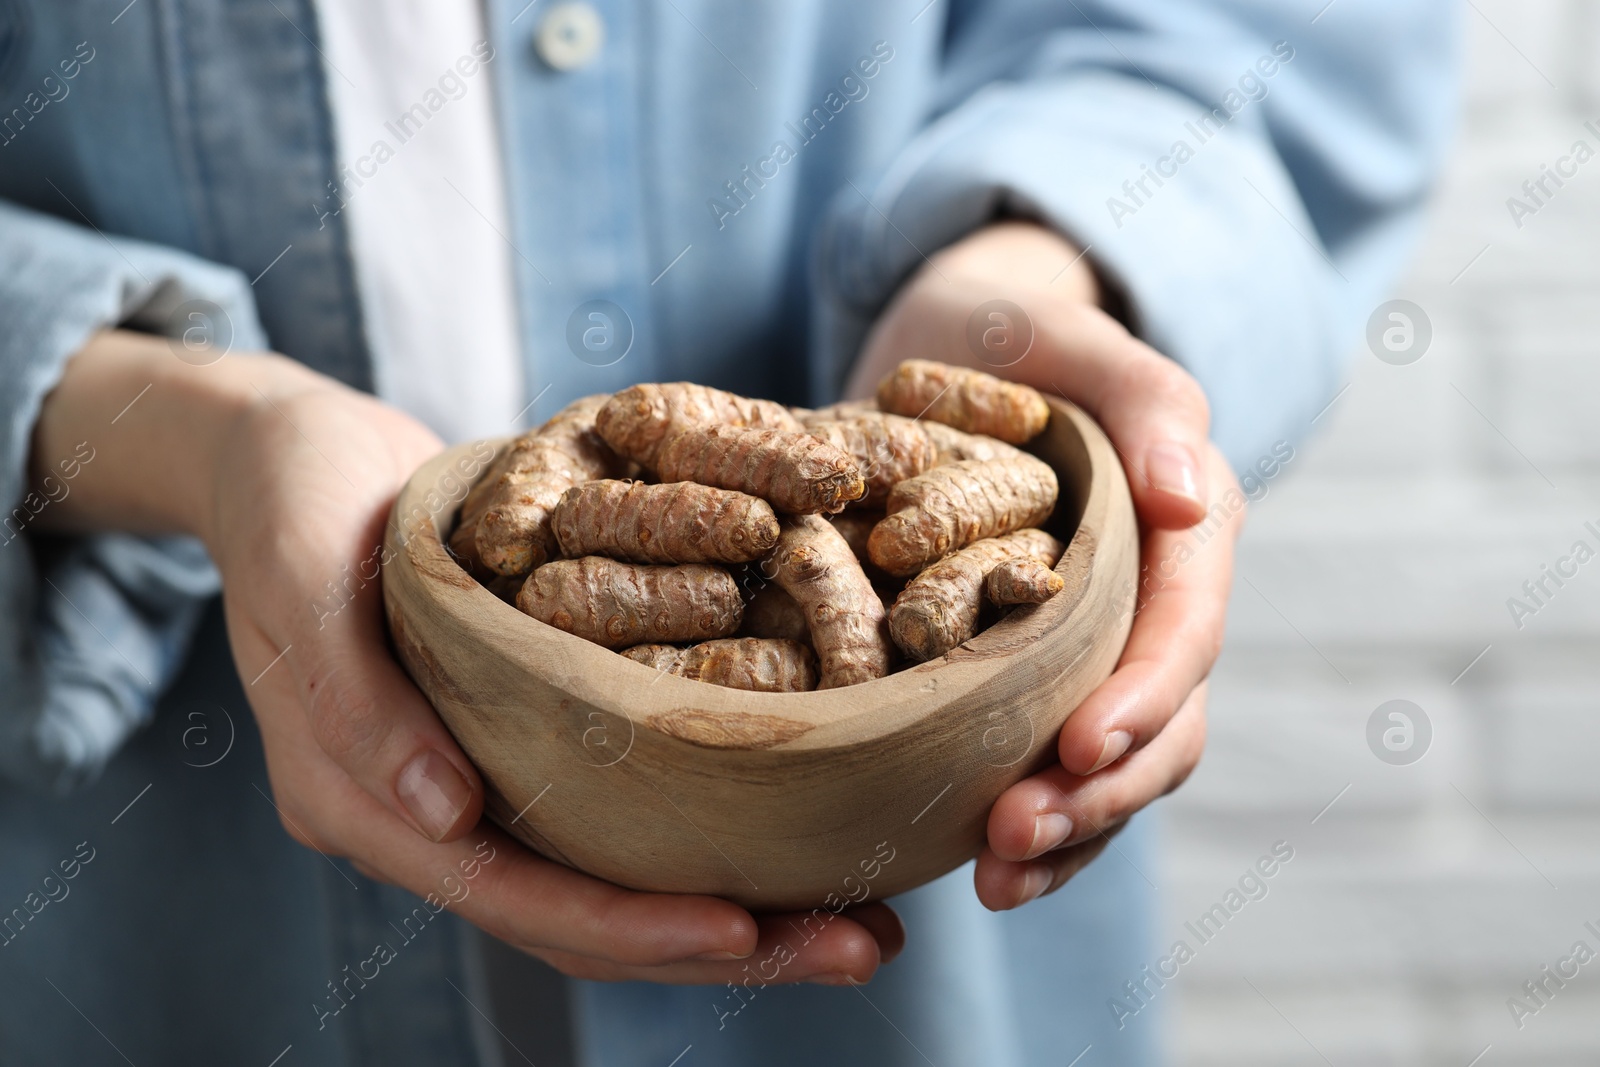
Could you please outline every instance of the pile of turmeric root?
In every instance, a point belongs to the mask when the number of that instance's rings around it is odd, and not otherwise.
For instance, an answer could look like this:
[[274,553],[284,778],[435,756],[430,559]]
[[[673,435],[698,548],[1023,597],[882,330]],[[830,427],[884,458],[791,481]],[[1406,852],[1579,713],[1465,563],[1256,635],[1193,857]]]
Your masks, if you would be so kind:
[[1050,466],[1019,448],[1048,424],[1050,409],[1037,391],[980,372],[912,359],[882,381],[875,401],[848,402],[817,410],[795,409],[690,383],[647,384],[576,401],[505,449],[467,495],[448,545],[464,567],[498,595],[534,618],[665,672],[738,689],[779,693],[845,686],[884,676],[898,665],[936,659],[978,632],[983,619],[1013,605],[1042,602],[1061,590],[1064,580],[1053,570],[1064,545],[1040,528],[1055,507],[1059,484]]

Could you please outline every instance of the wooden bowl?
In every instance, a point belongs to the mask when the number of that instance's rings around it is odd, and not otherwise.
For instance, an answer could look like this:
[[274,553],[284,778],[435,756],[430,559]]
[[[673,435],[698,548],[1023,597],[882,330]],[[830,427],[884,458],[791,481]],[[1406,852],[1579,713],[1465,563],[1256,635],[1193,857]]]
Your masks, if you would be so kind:
[[843,908],[847,902],[888,897],[933,880],[978,854],[992,803],[1007,787],[1053,760],[1055,739],[1068,714],[1114,669],[1131,625],[1140,546],[1130,495],[1117,455],[1100,429],[1079,408],[1052,398],[1053,420],[1031,448],[1057,470],[1063,491],[1049,528],[1070,544],[1057,569],[1066,579],[1065,591],[1043,605],[1018,610],[942,658],[857,686],[800,694],[749,694],[663,674],[525,616],[467,575],[442,546],[464,494],[498,441],[454,447],[421,467],[399,495],[386,541],[383,588],[389,624],[400,659],[486,779],[489,817],[542,855],[634,890],[718,895],[754,909]]

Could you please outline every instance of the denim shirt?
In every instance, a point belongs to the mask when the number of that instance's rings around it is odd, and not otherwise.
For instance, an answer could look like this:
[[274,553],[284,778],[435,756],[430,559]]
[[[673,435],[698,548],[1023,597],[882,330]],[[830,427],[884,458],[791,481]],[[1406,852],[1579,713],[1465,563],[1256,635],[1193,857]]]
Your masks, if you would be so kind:
[[[1395,272],[1442,152],[1451,117],[1452,5],[1347,0],[1321,14],[1255,0],[937,0],[629,3],[595,0],[606,35],[595,61],[564,73],[542,63],[530,43],[543,10],[520,0],[486,0],[487,47],[505,152],[530,420],[540,420],[571,398],[644,380],[694,379],[763,397],[819,401],[835,393],[874,316],[924,257],[1002,215],[1032,217],[1072,237],[1123,296],[1135,331],[1197,375],[1213,402],[1215,436],[1235,464],[1248,465],[1279,437],[1293,437],[1337,385],[1343,355]],[[375,153],[334,143],[312,0],[0,0],[0,495],[8,510],[0,550],[0,770],[14,781],[63,789],[90,778],[141,723],[185,651],[198,604],[217,587],[202,553],[188,541],[108,535],[56,540],[26,532],[47,499],[27,491],[30,426],[65,362],[93,330],[120,323],[180,336],[196,322],[236,351],[269,346],[361,389],[374,380],[339,200],[351,190],[337,163]],[[632,341],[621,360],[582,358],[568,336],[575,310],[596,299],[619,307]],[[430,116],[450,103],[438,92],[418,100]]]
[[[1130,326],[1199,377],[1213,404],[1215,437],[1239,468],[1301,431],[1338,382],[1343,354],[1394,275],[1443,149],[1451,115],[1453,7],[1440,0],[1293,5],[1250,0],[799,0],[755,6],[718,0],[594,0],[606,39],[589,65],[559,73],[531,45],[549,2],[485,0],[488,61],[464,91],[494,90],[504,149],[530,423],[575,397],[640,380],[690,378],[788,402],[830,398],[884,302],[925,257],[1000,216],[1031,217],[1075,239],[1123,298]],[[98,451],[117,447],[113,426],[68,457],[38,457],[54,479],[28,490],[29,439],[42,399],[92,331],[117,324],[172,335],[177,359],[194,333],[239,352],[271,347],[361,389],[374,382],[341,202],[383,173],[377,145],[335,145],[313,0],[0,0],[0,687],[0,907],[25,906],[0,935],[0,1059],[42,1063],[462,1063],[482,1024],[459,923],[441,922],[332,1022],[325,997],[419,901],[291,844],[273,812],[258,739],[245,723],[219,765],[144,727],[162,690],[170,707],[247,713],[214,603],[216,577],[197,545],[179,538],[39,537],[29,526]],[[1149,961],[1138,824],[1105,860],[1056,895],[1002,918],[983,912],[957,873],[899,900],[913,948],[872,990],[778,989],[705,1043],[684,1028],[721,1000],[698,989],[578,983],[588,1063],[668,1063],[736,1064],[821,1062],[1064,1063],[1093,1036],[1095,1062],[1150,1063],[1148,1012],[1121,1033],[1097,1001]],[[631,342],[619,361],[569,340],[575,311],[608,300]],[[445,122],[455,84],[442,82],[395,121],[390,153],[417,122]],[[44,906],[38,876],[98,849],[65,898]],[[915,1051],[881,1021],[880,1010],[920,1035]]]

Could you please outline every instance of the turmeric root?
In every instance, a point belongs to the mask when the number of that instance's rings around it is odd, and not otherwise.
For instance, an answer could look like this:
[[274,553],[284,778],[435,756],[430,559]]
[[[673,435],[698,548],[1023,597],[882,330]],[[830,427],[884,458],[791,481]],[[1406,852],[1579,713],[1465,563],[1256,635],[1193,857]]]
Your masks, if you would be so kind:
[[780,526],[770,505],[757,497],[689,482],[651,484],[601,479],[566,490],[551,516],[551,527],[566,556],[602,555],[631,562],[669,564],[753,561],[766,555],[777,541]]
[[507,447],[490,465],[468,492],[462,503],[456,525],[448,541],[448,547],[469,573],[481,580],[494,576],[495,572],[485,567],[479,555],[476,540],[478,526],[484,514],[493,502],[498,481],[509,465],[514,448]]
[[516,606],[525,613],[559,629],[613,649],[645,643],[698,641],[729,636],[739,628],[743,605],[736,583],[727,571],[710,565],[653,566],[623,563],[594,555],[579,559],[552,561],[535,570],[517,596]]
[[883,411],[945,423],[963,431],[986,434],[1012,444],[1024,443],[1045,429],[1051,413],[1042,395],[1030,387],[1012,383],[982,372],[923,360],[906,360],[881,381],[877,393],[878,405]]
[[992,603],[1001,606],[1020,604],[1042,603],[1064,588],[1064,579],[1047,564],[1032,558],[1006,560],[998,565],[985,577],[984,593]]
[[936,451],[935,466],[966,460],[987,460],[1012,457],[1023,453],[1019,449],[991,437],[966,433],[940,422],[925,419],[917,421],[935,445]]
[[656,453],[656,470],[664,481],[692,481],[762,497],[779,511],[790,513],[836,512],[866,493],[864,478],[849,454],[808,434],[771,429],[747,429],[715,425],[690,427],[673,434]]
[[[922,469],[964,460],[986,460],[1016,456],[1021,450],[992,437],[964,432],[944,423],[925,418],[910,418],[881,411],[872,400],[841,401],[813,411],[793,410],[811,433],[830,423],[869,419],[886,420],[890,425],[915,424],[930,440],[934,447],[934,461],[923,465]],[[864,474],[868,474],[869,494],[863,503],[882,503],[883,497],[872,492],[873,484],[867,466],[863,465]],[[904,477],[914,476],[922,470],[911,470]]]
[[918,421],[880,412],[871,412],[835,420],[811,421],[807,423],[807,432],[851,455],[866,481],[866,494],[856,503],[867,506],[881,506],[895,485],[932,467],[937,459],[937,447]]
[[676,673],[671,669],[680,663],[685,649],[675,645],[654,643],[638,645],[619,650],[619,654],[642,665],[668,673]]
[[761,587],[745,606],[741,633],[748,637],[800,641],[809,640],[809,629],[804,611],[793,597],[775,584],[768,584]]
[[687,427],[719,425],[733,427],[771,428],[797,433],[803,426],[784,406],[774,402],[746,398],[721,390],[686,382],[635,385],[613,395],[600,410],[595,421],[599,434],[617,453],[655,469],[658,452],[672,434]]
[[979,540],[1040,524],[1051,514],[1059,489],[1054,471],[1045,463],[1025,453],[1012,458],[983,461],[963,461],[938,467],[898,485],[889,497],[887,517],[874,528],[868,541],[871,561],[892,575],[910,575],[931,561]]
[[[464,500],[449,547],[486,587],[533,618],[675,675],[748,691],[781,692],[846,686],[886,675],[903,651],[916,660],[933,659],[966,640],[1003,605],[1044,602],[1064,585],[1050,567],[1062,546],[1036,526],[1050,517],[1060,488],[1051,467],[1017,447],[1047,426],[1051,410],[1038,392],[974,371],[912,359],[881,382],[877,401],[848,401],[815,410],[791,408],[689,383],[638,385],[609,397],[585,397],[508,447]],[[773,579],[745,604],[736,575],[757,575]]]
[[1040,530],[1027,529],[1003,536],[981,540],[934,563],[912,580],[896,600],[889,614],[891,634],[895,643],[911,660],[924,661],[943,655],[975,634],[987,576],[1001,564],[1011,560],[1029,560],[1049,567],[1063,551],[1060,541]]
[[852,418],[860,415],[879,413],[879,408],[873,399],[840,401],[815,410],[791,409],[798,419],[809,428],[813,423],[835,421]]
[[825,519],[812,514],[784,518],[780,538],[769,563],[777,583],[799,603],[804,612],[821,671],[820,688],[836,688],[886,675],[892,650],[885,629],[885,608],[842,535]]
[[621,655],[669,674],[735,689],[759,692],[802,692],[816,689],[818,678],[816,658],[810,647],[794,640],[768,640],[749,637],[707,641],[685,649],[661,644],[640,645],[624,650]]
[[570,404],[540,428],[515,440],[503,465],[487,489],[488,501],[476,523],[474,542],[478,558],[494,572],[504,575],[524,574],[547,560],[557,548],[549,522],[550,513],[567,488],[592,479],[612,477],[622,472],[623,463],[594,431],[594,419],[608,399],[602,395],[583,398]]

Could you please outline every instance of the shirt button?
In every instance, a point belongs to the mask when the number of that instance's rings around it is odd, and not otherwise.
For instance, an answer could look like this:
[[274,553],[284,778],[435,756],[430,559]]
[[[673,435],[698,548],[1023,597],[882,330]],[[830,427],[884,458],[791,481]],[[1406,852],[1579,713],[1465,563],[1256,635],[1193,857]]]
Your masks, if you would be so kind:
[[535,38],[535,50],[542,60],[553,69],[562,72],[578,69],[590,63],[598,53],[604,42],[604,25],[597,10],[589,3],[574,0],[556,4],[548,10],[540,25]]

